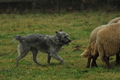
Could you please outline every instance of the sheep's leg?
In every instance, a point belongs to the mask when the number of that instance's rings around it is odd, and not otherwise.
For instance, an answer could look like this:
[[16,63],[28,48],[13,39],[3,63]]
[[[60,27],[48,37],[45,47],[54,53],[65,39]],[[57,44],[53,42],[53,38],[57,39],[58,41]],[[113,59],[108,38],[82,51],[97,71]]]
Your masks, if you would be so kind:
[[120,62],[119,59],[120,59],[119,54],[116,54],[116,63],[119,63]]
[[98,58],[99,54],[97,52],[95,56],[93,56],[92,64],[91,67],[95,67],[93,66],[98,67],[96,63],[96,59]]
[[106,64],[109,69],[111,68],[111,66],[109,62],[109,57],[104,56],[104,60]]
[[90,56],[89,54],[87,63],[86,68],[89,68],[90,67],[90,63],[93,56],[91,54]]

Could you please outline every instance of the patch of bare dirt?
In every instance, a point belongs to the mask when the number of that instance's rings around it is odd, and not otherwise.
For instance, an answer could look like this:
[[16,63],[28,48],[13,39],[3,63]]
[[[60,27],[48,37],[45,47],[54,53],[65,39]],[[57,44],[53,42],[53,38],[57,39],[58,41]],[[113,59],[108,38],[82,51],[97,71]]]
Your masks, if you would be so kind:
[[84,47],[80,46],[82,45],[77,45],[73,47],[73,52],[79,51],[83,51],[81,50],[87,47]]

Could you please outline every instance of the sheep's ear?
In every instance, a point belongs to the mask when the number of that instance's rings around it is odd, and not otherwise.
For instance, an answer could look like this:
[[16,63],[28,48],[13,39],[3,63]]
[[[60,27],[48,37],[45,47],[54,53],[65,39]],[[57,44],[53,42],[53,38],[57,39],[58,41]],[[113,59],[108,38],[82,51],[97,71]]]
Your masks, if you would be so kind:
[[62,31],[64,30],[60,30],[60,32]]

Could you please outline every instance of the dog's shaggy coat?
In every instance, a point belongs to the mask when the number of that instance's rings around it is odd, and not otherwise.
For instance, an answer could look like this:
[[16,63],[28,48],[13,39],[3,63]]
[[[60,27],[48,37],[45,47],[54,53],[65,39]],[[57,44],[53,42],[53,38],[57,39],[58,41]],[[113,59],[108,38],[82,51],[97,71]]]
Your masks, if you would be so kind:
[[14,37],[14,41],[17,40],[21,43],[18,45],[18,52],[19,54],[17,58],[16,59],[16,66],[18,66],[18,64],[19,60],[23,58],[27,55],[29,51],[32,51],[33,55],[33,58],[34,62],[38,64],[39,65],[43,65],[41,64],[36,60],[36,55],[37,57],[38,49],[40,51],[48,54],[48,63],[50,63],[50,60],[52,56],[53,58],[58,60],[59,61],[63,64],[65,64],[62,58],[59,56],[57,54],[62,46],[69,43],[70,41],[71,43],[71,41],[68,36],[68,34],[61,30],[60,32],[56,32],[56,35],[51,36],[47,35],[37,34],[29,34],[25,36],[20,36],[18,35]]

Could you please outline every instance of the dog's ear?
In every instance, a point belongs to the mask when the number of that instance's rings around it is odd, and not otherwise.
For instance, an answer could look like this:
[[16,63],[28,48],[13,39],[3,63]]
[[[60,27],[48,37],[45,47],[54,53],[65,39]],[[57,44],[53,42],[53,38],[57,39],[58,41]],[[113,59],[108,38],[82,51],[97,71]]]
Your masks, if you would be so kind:
[[62,31],[64,30],[60,30],[60,32]]
[[56,35],[59,36],[60,36],[60,32],[56,31]]

